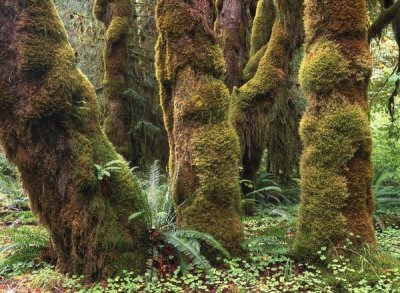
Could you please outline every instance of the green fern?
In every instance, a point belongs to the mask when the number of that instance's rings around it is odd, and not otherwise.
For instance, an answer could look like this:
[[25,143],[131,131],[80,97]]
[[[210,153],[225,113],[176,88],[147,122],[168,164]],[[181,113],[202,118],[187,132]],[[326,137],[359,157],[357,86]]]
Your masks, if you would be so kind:
[[11,268],[15,264],[33,261],[38,258],[43,251],[49,246],[49,236],[46,230],[38,227],[31,227],[24,226],[20,227],[14,227],[6,228],[0,231],[0,274],[5,272]]
[[[148,227],[149,231],[159,233],[158,237],[173,248],[183,271],[188,265],[185,260],[190,259],[195,266],[201,269],[208,270],[212,267],[209,261],[201,254],[200,243],[208,246],[212,249],[218,251],[223,255],[228,258],[230,257],[228,252],[215,238],[208,234],[192,230],[181,230],[176,228],[175,221],[175,212],[174,207],[168,186],[167,178],[162,175],[157,160],[152,165],[149,172],[148,179],[140,181],[140,185],[142,190],[141,202],[142,210],[133,214],[129,218],[130,222],[136,220],[140,217],[144,217]],[[157,261],[159,254],[156,242],[150,252],[154,261]],[[153,271],[151,263],[148,271]],[[154,274],[150,273],[151,277]]]

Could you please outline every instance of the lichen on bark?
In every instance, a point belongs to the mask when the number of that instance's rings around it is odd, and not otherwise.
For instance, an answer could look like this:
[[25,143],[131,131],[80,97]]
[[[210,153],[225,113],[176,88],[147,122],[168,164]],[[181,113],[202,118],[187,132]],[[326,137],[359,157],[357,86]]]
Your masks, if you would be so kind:
[[[77,275],[85,274],[88,278],[95,279],[113,274],[123,269],[140,271],[144,268],[147,254],[147,231],[142,221],[128,222],[129,215],[140,209],[138,201],[140,190],[125,161],[116,152],[101,130],[98,120],[97,101],[93,87],[76,67],[74,52],[68,42],[66,33],[52,0],[6,0],[0,2],[0,95],[0,138],[8,159],[18,166],[25,189],[29,195],[32,209],[43,225],[49,229],[54,255],[57,260],[57,266],[61,271]],[[94,164],[102,165],[112,160],[120,160],[120,172],[111,174],[110,178],[98,180]]]
[[324,1],[306,0],[305,18],[307,43],[306,54],[300,72],[301,84],[308,96],[308,107],[301,123],[300,131],[304,147],[301,162],[301,204],[295,250],[300,257],[313,258],[322,246],[329,247],[331,251],[340,251],[348,238],[352,240],[354,247],[358,248],[365,244],[376,247],[372,216],[374,206],[371,185],[372,176],[371,153],[371,138],[368,114],[367,90],[371,69],[371,59],[367,39],[367,11],[365,1],[359,0],[350,2],[343,0],[332,0]]
[[239,151],[239,141],[232,124],[228,121],[229,92],[222,80],[225,64],[222,50],[218,47],[216,38],[212,28],[212,4],[207,0],[196,1],[190,4],[180,0],[160,0],[157,6],[157,23],[159,32],[156,61],[156,72],[160,85],[161,103],[163,107],[165,124],[168,132],[170,151],[169,173],[174,200],[177,207],[177,221],[178,227],[194,229],[214,235],[234,256],[241,253],[240,243],[243,238],[243,232],[240,220]]

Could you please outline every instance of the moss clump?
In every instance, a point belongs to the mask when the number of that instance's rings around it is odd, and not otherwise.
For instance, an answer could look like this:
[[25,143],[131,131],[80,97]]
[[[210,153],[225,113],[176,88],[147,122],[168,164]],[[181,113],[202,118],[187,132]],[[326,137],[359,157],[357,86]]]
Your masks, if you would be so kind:
[[312,48],[310,48],[308,53],[302,63],[299,74],[299,81],[304,91],[308,93],[313,92],[320,94],[327,94],[335,88],[339,86],[343,81],[349,78],[350,73],[349,64],[343,56],[337,46],[333,42],[323,41],[324,42],[314,44]]

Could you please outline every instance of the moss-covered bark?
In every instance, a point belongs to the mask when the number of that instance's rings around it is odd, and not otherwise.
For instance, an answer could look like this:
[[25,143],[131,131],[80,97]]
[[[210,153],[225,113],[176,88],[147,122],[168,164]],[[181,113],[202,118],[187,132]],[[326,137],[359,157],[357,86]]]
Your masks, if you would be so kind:
[[302,18],[303,4],[301,0],[275,1],[276,15],[270,38],[268,43],[268,23],[266,19],[273,15],[271,8],[272,3],[267,0],[258,3],[257,12],[252,31],[252,54],[249,63],[253,63],[252,70],[245,69],[245,76],[251,79],[233,93],[233,104],[231,118],[234,122],[241,141],[242,151],[243,177],[254,181],[261,161],[262,152],[265,148],[267,121],[273,105],[278,96],[282,95],[290,72],[290,64],[297,49],[301,46],[303,38],[303,27]]
[[362,0],[349,1],[343,0],[330,0],[324,1],[306,0],[305,21],[307,42],[306,55],[300,70],[300,82],[308,97],[308,108],[301,122],[301,135],[304,146],[301,162],[301,177],[302,199],[295,248],[300,257],[314,257],[321,246],[339,247],[345,244],[346,238],[350,238],[356,247],[366,243],[375,246],[375,239],[372,218],[374,206],[371,188],[372,168],[370,159],[371,151],[371,138],[368,115],[367,94],[368,81],[371,71],[371,59],[367,39],[367,15],[366,2]]
[[268,119],[268,123],[266,131],[266,147],[267,151],[266,162],[266,170],[275,176],[279,182],[286,184],[290,183],[290,177],[299,170],[299,164],[301,152],[301,139],[298,131],[301,118],[305,110],[306,100],[305,96],[298,84],[298,74],[301,60],[303,56],[303,50],[299,49],[296,53],[294,58],[291,63],[285,83],[284,88],[277,97]]
[[177,208],[177,222],[179,227],[184,227],[206,232],[214,236],[235,256],[241,252],[240,243],[243,238],[243,233],[240,217],[239,155],[240,151],[238,138],[233,127],[228,120],[229,92],[222,80],[224,69],[223,53],[218,46],[212,27],[212,4],[207,0],[194,1],[190,4],[182,0],[159,0],[157,8],[157,18],[159,34],[156,59],[157,77],[160,83],[160,90],[165,122],[169,136],[170,156],[169,168],[171,183],[171,188]]
[[247,1],[243,0],[221,0],[216,2],[217,17],[215,23],[215,29],[220,46],[223,51],[226,64],[225,83],[231,92],[234,86],[240,86],[243,82],[243,70],[248,55],[246,38],[247,34],[247,24],[248,24],[246,7]]
[[[49,229],[58,267],[62,271],[78,275],[83,274],[94,279],[111,274],[121,269],[139,270],[144,268],[147,249],[147,233],[141,221],[128,222],[129,214],[139,210],[138,200],[139,190],[138,185],[123,160],[116,152],[101,130],[97,117],[98,113],[97,102],[93,87],[76,67],[74,53],[68,42],[66,32],[51,0],[5,0],[0,3],[0,137],[8,158],[18,166],[25,188],[28,192],[33,210],[38,216],[41,223]],[[94,164],[102,165],[116,159],[121,161],[121,172],[111,174],[110,178],[98,180]]]
[[130,0],[96,0],[94,4],[93,12],[96,18],[104,23],[106,31],[105,36],[105,46],[103,56],[105,73],[103,83],[105,100],[104,104],[105,110],[104,131],[119,153],[123,155],[129,161],[133,159],[132,148],[129,132],[129,128],[131,124],[130,117],[128,100],[124,93],[128,88],[128,37],[132,20],[132,13],[133,9]]

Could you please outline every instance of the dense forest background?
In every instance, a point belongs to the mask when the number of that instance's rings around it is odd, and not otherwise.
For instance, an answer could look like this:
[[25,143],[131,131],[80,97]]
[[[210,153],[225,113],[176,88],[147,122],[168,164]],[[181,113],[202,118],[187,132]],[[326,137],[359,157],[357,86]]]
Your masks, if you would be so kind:
[[[222,1],[132,0],[105,1],[54,0],[54,4],[66,30],[68,40],[58,40],[59,23],[49,7],[48,22],[41,22],[49,1],[42,5],[29,0],[26,8],[35,22],[23,28],[30,33],[21,37],[35,57],[15,80],[24,85],[35,75],[51,94],[53,81],[64,86],[47,100],[40,90],[28,92],[40,106],[22,107],[26,113],[8,117],[9,102],[0,105],[4,146],[0,152],[0,289],[17,292],[209,292],[400,292],[400,131],[398,94],[400,83],[400,1],[374,1],[323,1],[334,12],[324,12],[319,1],[301,0]],[[43,81],[47,58],[55,58],[48,44],[34,38],[42,34],[66,51],[56,66],[59,73]],[[16,73],[2,66],[0,101],[14,95],[4,89]],[[7,40],[7,21],[12,1],[5,1],[0,7],[4,30],[0,30],[0,40]],[[10,143],[11,129],[20,135],[32,127],[41,139],[26,138]],[[74,66],[70,70],[70,58],[94,86],[92,90]],[[73,100],[73,114],[59,110],[71,106],[58,100]],[[32,143],[33,147],[20,154],[15,145]],[[70,130],[54,139],[60,124]],[[58,201],[60,188],[72,199]],[[12,69],[15,59],[2,62]],[[342,193],[343,179],[348,181],[347,191]],[[33,123],[23,122],[36,116],[41,118]],[[64,114],[55,118],[45,111]],[[368,46],[372,54],[370,75]],[[8,54],[7,45],[1,45],[4,55]],[[63,144],[73,146],[64,151]]]

